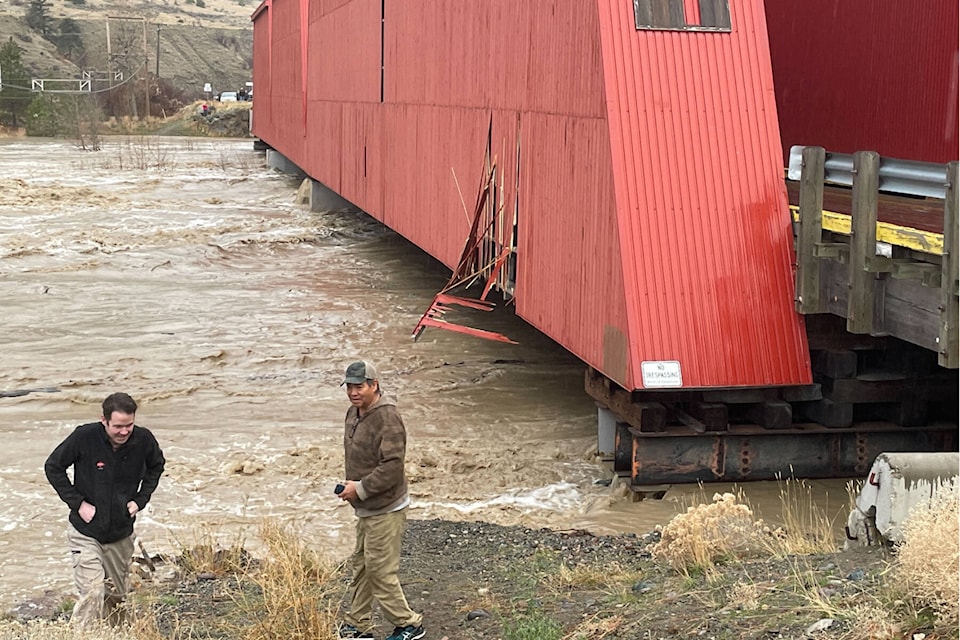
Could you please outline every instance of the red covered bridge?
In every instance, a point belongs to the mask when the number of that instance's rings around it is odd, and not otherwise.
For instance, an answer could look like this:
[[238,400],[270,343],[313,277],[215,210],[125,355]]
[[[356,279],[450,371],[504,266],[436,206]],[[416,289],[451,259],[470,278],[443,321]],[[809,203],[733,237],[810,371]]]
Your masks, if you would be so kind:
[[[488,278],[515,301],[517,314],[588,364],[587,390],[611,410],[601,414],[601,450],[615,448],[632,469],[634,481],[771,476],[784,460],[728,465],[717,456],[763,456],[776,451],[794,434],[796,442],[812,442],[794,428],[793,403],[822,403],[821,387],[814,384],[804,318],[795,308],[793,220],[789,211],[766,20],[762,0],[596,0],[463,2],[459,0],[267,0],[254,12],[255,135],[311,178],[390,227],[459,273],[466,268]],[[676,447],[673,424],[698,437],[679,478],[653,470],[648,459],[659,445]],[[849,446],[859,430],[828,433],[799,473],[829,475],[851,466],[850,455],[826,461],[822,448]],[[747,448],[729,411],[742,411],[756,449]],[[477,195],[473,231],[463,209]]]

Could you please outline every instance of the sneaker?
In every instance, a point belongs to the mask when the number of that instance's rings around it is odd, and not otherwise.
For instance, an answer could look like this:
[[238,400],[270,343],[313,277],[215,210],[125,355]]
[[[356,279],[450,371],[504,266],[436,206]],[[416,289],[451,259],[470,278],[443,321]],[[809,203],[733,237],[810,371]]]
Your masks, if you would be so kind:
[[386,640],[419,640],[425,636],[425,629],[421,626],[407,626],[405,627],[396,627],[391,635]]
[[346,640],[346,639],[357,640],[376,640],[374,635],[370,632],[362,631],[350,624],[344,624],[340,626],[339,634],[339,638]]

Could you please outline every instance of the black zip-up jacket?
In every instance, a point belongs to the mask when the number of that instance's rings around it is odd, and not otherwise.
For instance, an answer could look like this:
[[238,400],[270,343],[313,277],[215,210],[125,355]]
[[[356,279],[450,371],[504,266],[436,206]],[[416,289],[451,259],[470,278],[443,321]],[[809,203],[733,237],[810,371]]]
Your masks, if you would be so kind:
[[[146,428],[135,426],[127,442],[114,451],[101,422],[80,425],[48,456],[44,468],[47,479],[70,509],[69,522],[82,534],[106,544],[120,540],[133,534],[135,518],[130,516],[126,505],[132,499],[141,510],[146,506],[158,484],[165,466],[165,459],[153,434]],[[84,522],[77,511],[84,500],[97,508],[91,523]],[[66,470],[73,465],[73,484],[69,480]]]

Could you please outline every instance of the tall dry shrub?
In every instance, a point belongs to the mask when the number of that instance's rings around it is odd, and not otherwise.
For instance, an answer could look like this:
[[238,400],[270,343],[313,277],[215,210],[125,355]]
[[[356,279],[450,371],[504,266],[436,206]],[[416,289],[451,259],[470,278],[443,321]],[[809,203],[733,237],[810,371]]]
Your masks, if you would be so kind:
[[300,537],[274,520],[261,524],[260,535],[266,547],[266,554],[253,578],[262,593],[262,602],[246,610],[256,618],[254,623],[242,631],[246,640],[274,640],[278,638],[321,640],[332,640],[339,637],[336,621],[336,607],[338,600],[331,591],[337,588],[338,566],[327,558],[304,546]]
[[687,574],[692,570],[699,570],[710,575],[715,563],[754,553],[759,545],[760,530],[749,507],[732,493],[714,494],[712,502],[689,507],[686,512],[675,516],[662,530],[661,539],[652,549],[653,558],[668,563],[676,571]]
[[958,503],[960,499],[956,478],[935,486],[930,500],[915,507],[901,529],[905,541],[899,546],[894,567],[894,574],[899,580],[905,592],[918,608],[931,610],[936,616],[938,623],[943,629],[956,631],[958,627],[958,603],[960,599],[960,542],[958,528]]

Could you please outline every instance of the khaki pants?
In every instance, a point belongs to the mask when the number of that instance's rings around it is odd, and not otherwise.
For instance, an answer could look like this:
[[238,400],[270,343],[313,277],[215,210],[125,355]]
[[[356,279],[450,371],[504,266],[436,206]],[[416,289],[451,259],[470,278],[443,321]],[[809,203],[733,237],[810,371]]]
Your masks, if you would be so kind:
[[127,583],[134,544],[131,536],[112,543],[104,544],[80,533],[70,525],[67,535],[78,596],[70,623],[81,628],[102,620],[116,626],[124,622],[122,606],[127,589]]
[[371,624],[373,600],[377,601],[389,622],[395,627],[420,626],[423,616],[412,611],[408,605],[398,577],[402,537],[405,528],[406,508],[389,514],[359,518],[356,527],[356,544],[354,552],[349,561],[353,577],[351,585],[351,610],[345,617],[345,621],[361,629],[368,629]]

